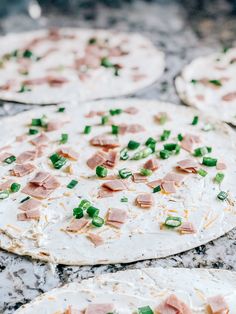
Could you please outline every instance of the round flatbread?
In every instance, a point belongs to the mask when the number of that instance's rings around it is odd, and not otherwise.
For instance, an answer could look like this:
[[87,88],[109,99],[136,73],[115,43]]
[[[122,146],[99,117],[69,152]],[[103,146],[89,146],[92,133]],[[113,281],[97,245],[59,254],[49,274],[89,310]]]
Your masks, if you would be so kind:
[[78,100],[82,101],[101,98],[118,96],[132,93],[151,84],[160,77],[164,69],[164,54],[158,50],[149,40],[138,34],[120,33],[113,31],[80,29],[42,30],[19,34],[10,34],[1,38],[0,56],[0,99],[33,104],[53,104],[67,101]]
[[182,101],[189,105],[196,107],[207,114],[215,117],[219,119],[236,125],[236,48],[232,48],[220,53],[215,53],[208,56],[204,56],[196,59],[186,66],[178,77],[177,77],[175,82],[177,91]]
[[185,251],[219,237],[236,226],[235,203],[236,186],[235,155],[235,134],[228,126],[211,118],[206,117],[194,109],[155,101],[118,99],[88,103],[80,107],[76,104],[60,108],[50,106],[22,113],[16,116],[3,119],[1,123],[2,136],[0,140],[1,153],[0,188],[4,191],[8,190],[13,182],[21,184],[20,191],[0,194],[0,198],[7,197],[0,201],[0,243],[2,248],[21,255],[28,255],[34,258],[64,264],[89,264],[124,263],[146,259],[163,257]]
[[[234,272],[218,270],[188,269],[179,269],[147,268],[149,269],[131,270],[103,275],[77,283],[72,283],[60,288],[55,289],[38,297],[32,302],[23,306],[14,313],[21,314],[31,314],[39,312],[43,314],[50,314],[54,313],[67,314],[81,314],[79,313],[94,314],[98,313],[105,314],[108,309],[114,313],[155,313],[159,314],[170,313],[178,313],[178,308],[182,309],[181,313],[186,314],[196,313],[201,314],[205,313],[209,307],[215,311],[210,313],[224,313],[228,310],[233,313],[236,305],[235,297],[236,289],[236,275]],[[221,312],[216,312],[215,309],[221,309]]]

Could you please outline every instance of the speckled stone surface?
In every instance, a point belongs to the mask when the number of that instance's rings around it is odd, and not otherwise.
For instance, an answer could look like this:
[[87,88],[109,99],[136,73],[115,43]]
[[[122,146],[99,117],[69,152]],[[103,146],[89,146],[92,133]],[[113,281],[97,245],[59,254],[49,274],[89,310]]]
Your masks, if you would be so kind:
[[[166,70],[162,78],[155,84],[131,96],[152,99],[159,99],[173,102],[177,105],[181,105],[173,85],[173,79],[185,64],[195,57],[217,50],[221,50],[223,46],[231,46],[236,44],[236,10],[233,6],[233,2],[227,1],[157,1],[144,2],[139,0],[126,2],[118,1],[110,1],[113,5],[109,7],[96,1],[80,1],[82,5],[74,5],[68,12],[66,16],[62,16],[59,9],[45,10],[43,17],[35,21],[23,13],[0,18],[0,31],[4,33],[34,29],[50,26],[70,26],[112,28],[119,30],[140,32],[148,37],[161,49],[166,53]],[[87,278],[103,273],[121,270],[153,266],[194,267],[217,268],[236,270],[236,229],[219,239],[190,251],[163,259],[126,264],[99,266],[68,267],[59,265],[52,265],[46,264],[0,251],[0,313],[12,313],[21,305],[31,300],[38,295],[62,284]],[[0,117],[15,114],[21,111],[30,109],[30,106],[7,103],[0,105]],[[193,5],[198,2],[198,8]]]

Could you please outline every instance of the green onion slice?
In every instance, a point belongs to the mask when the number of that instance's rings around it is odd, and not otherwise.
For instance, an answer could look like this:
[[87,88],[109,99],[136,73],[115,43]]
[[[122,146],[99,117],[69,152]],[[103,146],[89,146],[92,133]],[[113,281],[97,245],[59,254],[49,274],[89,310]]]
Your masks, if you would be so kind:
[[153,151],[150,147],[146,147],[148,148],[143,149],[136,153],[134,155],[131,159],[134,160],[139,160],[145,158],[153,153]]
[[120,152],[120,160],[127,160],[129,157],[127,148],[123,148]]
[[128,202],[128,198],[126,197],[122,197],[120,201],[123,202]]
[[133,140],[130,140],[127,146],[129,149],[133,150],[137,149],[140,145],[140,143]]
[[131,176],[132,176],[132,172],[128,169],[126,168],[124,168],[118,171],[119,175],[122,179],[125,179]]
[[98,177],[102,177],[102,178],[107,176],[108,172],[107,168],[106,168],[102,166],[97,166],[96,169],[96,174]]
[[220,191],[217,196],[218,199],[224,201],[222,200],[226,200],[228,196],[228,193],[223,191]]
[[19,191],[21,186],[19,183],[12,183],[10,188],[11,192],[13,192],[14,193]]
[[180,217],[172,216],[168,216],[165,221],[164,225],[170,228],[175,228],[181,226],[182,222],[182,218]]
[[67,160],[67,159],[63,157],[56,153],[54,154],[49,157],[55,169],[59,169],[63,167],[66,164]]
[[93,217],[92,221],[92,225],[96,226],[97,227],[102,227],[104,223],[104,219],[98,216],[94,216],[96,217]]
[[156,193],[161,191],[161,186],[159,185],[153,188],[153,193]]
[[119,134],[119,126],[115,125],[112,125],[112,134],[116,135]]
[[113,109],[109,110],[110,115],[112,115],[112,116],[121,114],[123,111],[122,109]]
[[3,190],[5,191],[0,192],[0,200],[1,200],[5,199],[9,197],[9,191],[7,190]]
[[194,156],[199,157],[201,157],[207,154],[212,152],[212,148],[207,146],[203,146],[205,147],[200,147],[195,149],[194,152]]
[[198,123],[199,117],[198,116],[194,116],[194,117],[191,124],[193,125],[197,125]]
[[160,140],[163,141],[167,140],[169,137],[171,133],[171,131],[169,130],[164,130],[160,137]]
[[213,167],[217,165],[217,159],[215,158],[207,157],[203,157],[203,159],[202,164],[209,167]]
[[29,199],[31,198],[28,196],[24,198],[19,202],[22,203],[23,203]]
[[78,181],[73,179],[74,180],[69,181],[71,182],[67,185],[67,188],[72,189],[78,184]]
[[197,172],[200,176],[205,177],[207,175],[207,171],[203,170],[205,169],[200,168]]
[[224,177],[224,173],[219,173],[221,172],[217,173],[214,179],[215,182],[219,184],[223,181]]
[[12,156],[10,156],[3,160],[3,162],[7,163],[8,164],[12,164],[15,160],[16,162],[16,158],[13,154]]
[[30,128],[28,133],[31,135],[37,134],[39,131],[36,129]]
[[84,134],[89,134],[90,133],[92,128],[90,127],[92,126],[87,126],[89,125],[85,126],[84,130]]
[[91,204],[88,200],[84,199],[82,200],[81,201],[78,207],[84,210],[88,210],[86,209],[91,206]]
[[140,174],[144,176],[151,176],[152,174],[152,170],[143,168],[140,169]]
[[104,125],[108,123],[109,121],[109,116],[102,116],[101,119],[101,124]]
[[209,84],[210,83],[216,86],[220,86],[218,87],[222,86],[222,82],[219,80],[209,80]]
[[151,306],[146,306],[138,308],[138,314],[154,314],[153,310],[149,307]]
[[62,133],[61,136],[61,138],[59,142],[61,143],[59,144],[64,144],[68,142],[68,136],[69,138],[68,134],[64,133]]
[[181,141],[182,141],[184,137],[183,136],[180,132],[177,136],[178,140]]
[[168,159],[169,158],[171,153],[170,152],[170,151],[163,149],[165,150],[161,150],[159,153],[160,158],[163,159]]
[[59,107],[57,112],[64,112],[65,111],[65,107]]
[[83,209],[79,207],[78,208],[74,208],[73,211],[73,216],[77,219],[79,219],[83,217],[84,216]]

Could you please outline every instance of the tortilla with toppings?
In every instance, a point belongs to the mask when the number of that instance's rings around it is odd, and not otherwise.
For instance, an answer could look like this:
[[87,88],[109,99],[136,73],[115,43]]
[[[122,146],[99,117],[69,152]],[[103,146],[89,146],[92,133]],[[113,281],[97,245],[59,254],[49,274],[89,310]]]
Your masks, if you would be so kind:
[[30,303],[22,306],[15,314],[31,314],[35,313],[50,314],[56,313],[61,314],[78,314],[82,313],[89,314],[126,313],[149,314],[192,314],[196,313],[200,314],[209,313],[215,314],[226,313],[235,313],[236,274],[234,272],[219,270],[187,269],[170,268],[165,269],[161,268],[146,268],[148,269],[132,270],[103,275],[77,283],[72,283],[53,290],[40,296]]
[[131,261],[163,257],[181,252],[203,244],[224,234],[236,226],[235,196],[236,192],[235,152],[235,134],[228,126],[211,118],[206,117],[194,109],[155,101],[129,99],[90,102],[80,107],[76,104],[64,107],[44,107],[1,120],[1,131],[6,136],[0,138],[0,184],[0,215],[0,242],[3,249],[42,260],[65,264],[101,264]]
[[177,77],[175,82],[177,91],[181,99],[188,105],[196,107],[207,114],[229,123],[236,125],[236,52],[236,48],[226,49],[220,53],[215,53],[208,56],[197,58],[184,68],[180,76]]
[[10,34],[1,38],[0,57],[0,99],[33,104],[52,104],[75,100],[82,101],[101,98],[118,96],[132,93],[149,85],[159,78],[164,69],[164,55],[149,40],[138,34],[120,33],[113,31],[80,29],[42,30],[19,34]]

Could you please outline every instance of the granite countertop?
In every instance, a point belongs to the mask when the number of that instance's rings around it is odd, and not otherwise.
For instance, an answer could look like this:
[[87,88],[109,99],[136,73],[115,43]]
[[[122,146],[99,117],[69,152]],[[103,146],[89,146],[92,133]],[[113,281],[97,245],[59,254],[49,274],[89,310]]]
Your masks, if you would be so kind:
[[[146,89],[131,95],[139,98],[158,99],[172,102],[181,105],[173,85],[173,79],[185,64],[195,57],[236,44],[236,14],[233,10],[233,2],[224,0],[206,1],[145,1],[110,1],[114,7],[109,7],[104,0],[100,2],[88,0],[80,1],[81,5],[74,6],[72,11],[63,16],[57,7],[57,10],[49,8],[39,20],[33,20],[23,12],[0,18],[0,31],[4,33],[29,30],[50,26],[71,26],[109,28],[125,31],[139,32],[147,36],[161,49],[166,53],[166,71],[159,81]],[[194,267],[217,268],[236,270],[236,228],[224,236],[216,240],[184,253],[162,259],[125,264],[74,267],[68,266],[46,264],[0,251],[0,313],[13,313],[15,309],[42,293],[66,283],[91,277],[98,274],[122,270],[153,266]],[[30,109],[30,106],[7,103],[0,105],[0,116],[12,115],[24,110]],[[199,4],[198,8],[190,6],[195,2]]]

